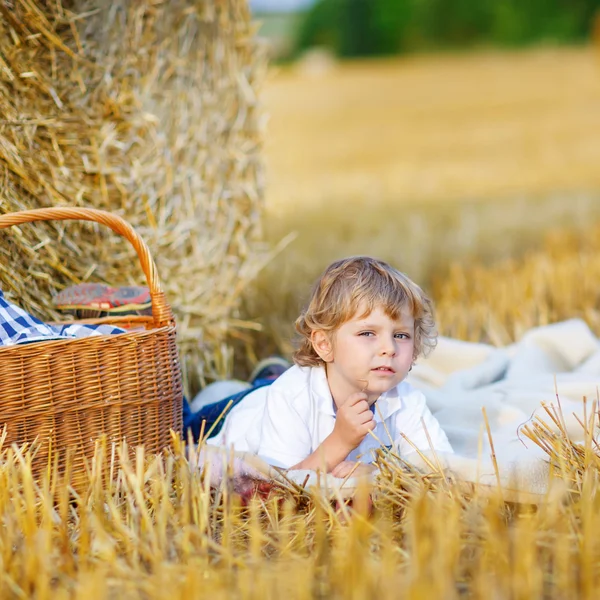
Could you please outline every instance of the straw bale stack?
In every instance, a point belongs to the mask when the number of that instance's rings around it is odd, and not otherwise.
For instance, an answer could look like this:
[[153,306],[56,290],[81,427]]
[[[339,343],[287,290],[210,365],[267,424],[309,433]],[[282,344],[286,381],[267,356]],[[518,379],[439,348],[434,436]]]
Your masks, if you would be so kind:
[[[193,381],[228,370],[230,356],[225,339],[228,328],[248,325],[234,320],[239,295],[265,259],[258,240],[263,191],[261,148],[263,119],[257,93],[266,70],[266,53],[255,32],[245,0],[48,0],[0,0],[0,213],[54,205],[79,205],[110,210],[128,219],[151,246],[167,296],[178,316],[182,354]],[[56,318],[51,299],[54,293],[72,282],[105,281],[116,284],[141,282],[141,272],[128,246],[108,233],[78,222],[28,226],[0,235],[0,286],[13,301],[44,318]]]

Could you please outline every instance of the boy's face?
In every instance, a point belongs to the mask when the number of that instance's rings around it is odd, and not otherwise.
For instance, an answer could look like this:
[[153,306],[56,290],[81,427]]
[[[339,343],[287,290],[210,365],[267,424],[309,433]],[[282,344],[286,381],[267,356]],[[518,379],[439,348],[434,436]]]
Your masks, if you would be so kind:
[[[355,316],[343,324],[333,335],[333,339],[329,340],[329,352],[322,353],[317,350],[326,363],[328,383],[336,404],[340,407],[352,393],[363,391],[368,395],[370,405],[382,394],[393,388],[405,378],[413,362],[414,344],[414,319],[408,310],[403,310],[398,319],[390,319],[381,307],[377,307],[366,317]],[[359,307],[358,316],[364,312]]]

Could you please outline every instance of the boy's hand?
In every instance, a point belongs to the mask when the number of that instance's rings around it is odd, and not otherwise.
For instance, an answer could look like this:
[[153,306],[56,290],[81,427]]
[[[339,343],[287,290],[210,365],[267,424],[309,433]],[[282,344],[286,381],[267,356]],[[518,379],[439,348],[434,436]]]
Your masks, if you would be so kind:
[[375,468],[372,464],[361,464],[354,461],[341,461],[331,472],[332,475],[337,478],[345,478],[350,474],[355,477],[367,476],[374,472]]
[[375,428],[375,422],[367,401],[367,395],[363,391],[349,396],[346,402],[338,408],[333,431],[310,455],[295,465],[290,469],[308,469],[317,471],[323,469],[329,473],[346,458],[351,451],[357,447],[369,432]]
[[334,429],[334,433],[341,443],[348,448],[348,452],[356,448],[370,431],[372,431],[375,427],[374,415],[370,409],[367,399],[367,394],[363,392],[359,392],[350,395],[347,401],[338,409]]

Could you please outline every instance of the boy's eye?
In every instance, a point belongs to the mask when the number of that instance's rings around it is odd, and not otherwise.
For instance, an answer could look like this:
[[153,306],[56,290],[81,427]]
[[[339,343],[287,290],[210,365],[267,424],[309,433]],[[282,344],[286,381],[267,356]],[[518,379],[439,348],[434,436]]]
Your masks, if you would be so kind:
[[399,339],[409,339],[409,335],[404,333],[398,333],[394,335]]
[[362,331],[364,332],[360,332],[359,335],[362,336],[368,337],[375,334],[371,331]]

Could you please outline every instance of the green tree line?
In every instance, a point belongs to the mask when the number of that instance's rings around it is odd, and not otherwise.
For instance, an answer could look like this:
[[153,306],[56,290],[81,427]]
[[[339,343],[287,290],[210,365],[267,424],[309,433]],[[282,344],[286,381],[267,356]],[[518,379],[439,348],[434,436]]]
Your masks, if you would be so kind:
[[295,46],[297,53],[311,46],[326,46],[340,56],[347,57],[394,54],[411,51],[440,48],[454,48],[485,44],[516,46],[545,41],[570,43],[583,40],[589,35],[594,17],[600,9],[600,0],[319,0],[304,16],[298,29]]

